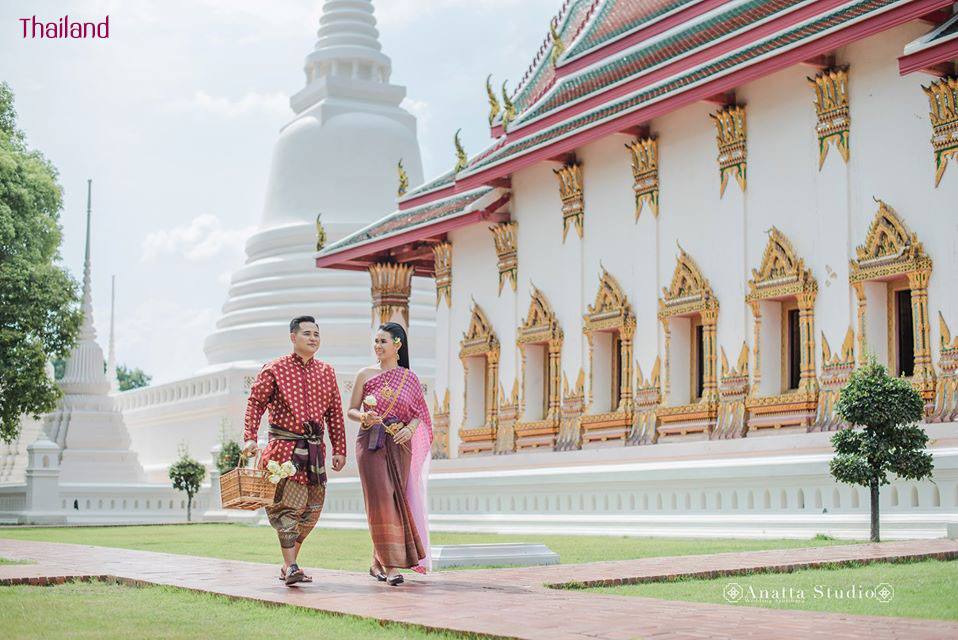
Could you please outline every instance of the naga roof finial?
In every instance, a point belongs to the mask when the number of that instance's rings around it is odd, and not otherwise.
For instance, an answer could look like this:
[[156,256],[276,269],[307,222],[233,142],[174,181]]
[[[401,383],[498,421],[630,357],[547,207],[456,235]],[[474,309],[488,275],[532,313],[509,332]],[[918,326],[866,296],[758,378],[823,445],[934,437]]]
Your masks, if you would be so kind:
[[490,111],[489,112],[488,120],[491,127],[495,118],[498,114],[500,110],[500,104],[491,85],[491,78],[492,74],[488,75],[486,81],[486,90],[488,98]]
[[508,80],[504,80],[502,87],[503,109],[502,121],[503,131],[507,130],[508,126],[515,118],[516,114],[515,107],[508,94],[506,86]]
[[458,173],[468,166],[468,158],[466,152],[463,147],[460,137],[461,128],[456,131],[454,138],[454,142],[457,161],[454,169],[454,173]]
[[397,192],[397,196],[402,197],[407,192],[409,184],[408,176],[404,168],[402,159],[400,158],[397,165],[398,175],[399,180]]
[[550,23],[550,35],[552,43],[551,52],[551,61],[554,67],[555,66],[559,58],[565,50],[565,46],[561,39],[557,29],[557,19],[554,17]]

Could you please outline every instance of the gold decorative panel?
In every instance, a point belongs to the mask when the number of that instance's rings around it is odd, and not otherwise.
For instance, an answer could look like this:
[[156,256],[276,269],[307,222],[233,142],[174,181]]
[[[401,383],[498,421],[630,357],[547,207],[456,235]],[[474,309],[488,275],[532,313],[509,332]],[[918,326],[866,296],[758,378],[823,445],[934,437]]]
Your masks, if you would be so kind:
[[587,307],[587,312],[583,317],[583,332],[589,341],[589,359],[590,367],[588,408],[593,404],[595,362],[594,357],[593,336],[596,331],[612,331],[618,334],[620,370],[617,377],[619,385],[619,404],[609,412],[594,414],[588,413],[582,416],[583,445],[595,441],[624,440],[631,429],[634,410],[633,385],[633,340],[636,327],[635,315],[620,284],[610,273],[603,268],[598,290],[594,302]]
[[526,389],[527,371],[527,345],[540,344],[546,346],[548,359],[544,375],[548,391],[548,406],[545,414],[541,420],[531,421],[525,419],[527,406],[524,391],[519,407],[519,421],[516,425],[517,449],[534,448],[547,444],[551,449],[559,430],[561,418],[561,390],[560,383],[563,334],[554,311],[543,293],[533,285],[528,313],[517,331],[517,342],[521,355],[521,389]]
[[647,204],[654,216],[658,217],[659,207],[659,185],[657,140],[652,137],[638,139],[625,145],[631,156],[631,163],[634,180],[633,189],[635,193],[635,220],[639,219],[643,206]]
[[746,111],[744,106],[730,106],[710,115],[715,124],[717,133],[716,137],[718,149],[718,155],[717,159],[721,177],[720,194],[723,196],[730,176],[734,175],[744,193],[746,186],[747,154],[747,140]]
[[579,237],[583,237],[583,223],[584,207],[582,174],[581,165],[576,163],[566,165],[554,171],[559,181],[562,206],[563,232],[563,242],[565,241],[570,224],[574,224]]
[[746,398],[749,388],[749,372],[748,368],[749,352],[747,344],[743,343],[735,368],[730,368],[724,349],[721,349],[721,375],[719,385],[719,405],[716,425],[711,435],[712,439],[725,439],[743,437],[746,431]]
[[856,364],[854,351],[855,339],[854,331],[850,326],[846,333],[840,352],[833,354],[823,331],[822,334],[822,370],[817,408],[814,424],[810,429],[816,431],[833,431],[844,427],[845,423],[836,415],[835,408],[841,390],[847,383]]
[[371,290],[373,305],[373,323],[378,318],[380,324],[388,323],[397,312],[401,314],[405,326],[409,326],[409,298],[411,291],[411,279],[413,272],[413,267],[408,265],[385,263],[380,263],[368,267],[371,278]]
[[563,373],[563,396],[561,414],[560,430],[556,441],[555,450],[560,451],[581,449],[581,419],[585,404],[585,372],[580,368],[574,389],[570,390],[568,378]]
[[499,279],[498,291],[500,295],[506,280],[510,280],[514,293],[517,289],[517,270],[518,266],[517,249],[517,221],[499,223],[489,228],[492,233],[498,258],[498,267]]
[[933,148],[936,166],[935,186],[938,186],[945,171],[949,157],[958,159],[958,77],[947,77],[931,83],[928,87],[922,87],[929,99],[930,109],[929,116],[933,132],[931,141]]
[[442,404],[439,402],[438,397],[434,396],[434,402],[432,419],[433,429],[432,459],[445,459],[449,458],[449,437],[450,415],[450,393],[447,387],[444,393]]
[[817,116],[816,130],[819,149],[819,170],[823,167],[830,145],[835,145],[847,164],[849,157],[849,139],[850,121],[848,97],[848,76],[847,67],[828,69],[807,80],[815,91],[815,105]]
[[498,373],[500,354],[500,344],[487,317],[479,305],[473,301],[472,313],[469,326],[460,343],[459,357],[465,367],[465,358],[483,356],[486,361],[484,389],[484,404],[485,408],[484,425],[476,428],[467,428],[468,418],[468,381],[464,384],[463,413],[463,424],[460,430],[460,454],[492,452],[495,443],[498,414]]
[[[859,333],[863,333],[865,324],[863,319],[867,304],[861,284],[867,281],[887,280],[897,276],[907,276],[911,292],[912,314],[914,321],[914,374],[911,380],[927,402],[931,402],[935,392],[934,371],[931,360],[930,333],[928,306],[928,284],[933,266],[916,234],[910,232],[896,212],[883,201],[876,199],[880,207],[869,228],[864,244],[856,248],[856,258],[851,260],[849,279],[859,296]],[[864,337],[860,334],[859,338],[863,343]]]
[[635,394],[635,411],[631,429],[626,439],[626,445],[642,445],[656,442],[658,435],[656,429],[656,409],[661,401],[660,370],[660,358],[656,357],[650,376],[646,379],[639,364],[635,363],[637,383]]
[[[755,303],[761,300],[777,300],[794,297],[798,303],[801,352],[800,357],[800,376],[799,391],[811,394],[817,393],[814,335],[814,309],[818,286],[810,271],[796,254],[789,239],[774,226],[768,231],[769,239],[765,249],[760,267],[752,270],[752,277],[748,282],[749,292],[746,297],[746,302]],[[756,369],[760,361],[758,352],[760,316],[757,305],[753,304],[755,328]]]
[[438,306],[443,298],[446,300],[447,307],[451,307],[452,265],[452,245],[448,241],[433,245],[435,282],[436,286],[436,305]]
[[516,449],[516,429],[519,407],[519,381],[514,381],[511,395],[507,397],[500,383],[499,392],[500,403],[498,410],[498,417],[494,450],[494,454],[504,454],[513,453]]
[[953,339],[950,330],[939,310],[940,351],[939,364],[939,375],[937,379],[933,408],[928,418],[929,422],[951,422],[958,421],[958,335]]

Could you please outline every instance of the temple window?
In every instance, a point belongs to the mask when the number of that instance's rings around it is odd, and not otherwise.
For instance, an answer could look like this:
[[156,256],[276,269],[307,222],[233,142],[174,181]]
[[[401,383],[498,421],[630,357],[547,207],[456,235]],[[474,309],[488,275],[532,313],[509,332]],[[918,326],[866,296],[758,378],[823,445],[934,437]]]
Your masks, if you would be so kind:
[[716,332],[719,307],[709,284],[692,258],[682,249],[670,285],[663,289],[663,296],[659,301],[659,319],[662,324],[665,338],[665,363],[664,406],[655,411],[660,424],[657,429],[659,436],[677,436],[709,434],[714,426],[717,415],[718,392],[716,370]]
[[517,332],[517,343],[521,356],[521,398],[515,430],[516,449],[534,448],[554,445],[559,428],[561,415],[561,354],[563,334],[551,305],[542,292],[533,286],[527,314]]
[[861,364],[872,354],[894,374],[908,376],[929,406],[935,399],[935,373],[931,363],[930,332],[928,309],[928,284],[933,266],[916,234],[910,231],[894,210],[881,200],[876,200],[879,208],[869,228],[864,244],[856,248],[856,258],[851,260],[849,279],[858,299],[858,359]]
[[634,412],[634,405],[632,381],[632,341],[636,327],[634,314],[620,285],[612,275],[603,270],[595,300],[588,308],[584,318],[583,330],[589,342],[589,394],[587,413],[581,419],[583,446],[612,441],[624,440],[630,430]]
[[816,373],[814,317],[817,283],[802,259],[798,257],[789,239],[777,228],[772,226],[759,268],[753,270],[746,299],[752,310],[754,332],[753,337],[754,370],[752,392],[746,403],[749,413],[749,431],[793,429],[804,430],[815,420],[818,403],[818,385]]
[[469,326],[460,344],[460,354],[464,375],[464,412],[462,425],[460,429],[460,454],[491,453],[496,434],[498,398],[498,369],[500,350],[499,342],[486,316],[478,305],[474,305]]

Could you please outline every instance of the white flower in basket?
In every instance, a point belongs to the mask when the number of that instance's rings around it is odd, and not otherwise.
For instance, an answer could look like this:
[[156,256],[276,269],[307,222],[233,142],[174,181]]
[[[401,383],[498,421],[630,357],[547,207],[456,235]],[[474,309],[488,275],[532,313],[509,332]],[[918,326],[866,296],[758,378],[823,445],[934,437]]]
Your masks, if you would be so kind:
[[272,460],[267,463],[267,470],[269,473],[268,480],[273,484],[278,484],[280,480],[295,475],[296,471],[295,465],[290,460],[280,464],[274,460]]

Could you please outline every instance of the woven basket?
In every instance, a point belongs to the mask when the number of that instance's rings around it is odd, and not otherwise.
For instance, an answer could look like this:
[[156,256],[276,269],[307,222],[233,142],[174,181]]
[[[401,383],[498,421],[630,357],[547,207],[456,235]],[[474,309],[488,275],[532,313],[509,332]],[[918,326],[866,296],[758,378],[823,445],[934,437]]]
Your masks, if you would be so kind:
[[226,509],[256,510],[273,503],[276,487],[277,486],[269,482],[267,471],[256,468],[247,468],[243,467],[244,460],[241,456],[238,467],[220,476],[220,483],[222,507]]

